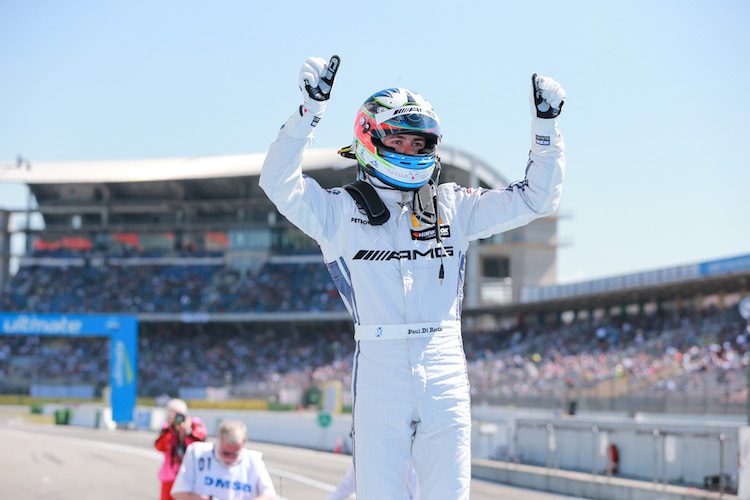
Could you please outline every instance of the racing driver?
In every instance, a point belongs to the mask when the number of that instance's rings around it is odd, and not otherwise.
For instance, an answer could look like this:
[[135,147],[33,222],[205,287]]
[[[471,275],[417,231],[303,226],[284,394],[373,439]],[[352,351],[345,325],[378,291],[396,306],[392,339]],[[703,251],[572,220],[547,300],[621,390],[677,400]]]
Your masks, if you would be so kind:
[[503,189],[464,188],[453,183],[438,185],[440,162],[437,152],[441,137],[439,117],[422,95],[399,87],[376,92],[363,103],[355,119],[353,143],[339,153],[358,162],[357,180],[341,188],[325,189],[301,172],[303,156],[324,113],[340,63],[337,55],[328,62],[315,56],[306,60],[298,76],[303,102],[281,129],[268,151],[259,184],[283,215],[319,244],[331,275],[353,319],[356,343],[353,364],[353,450],[358,500],[402,499],[411,459],[415,467],[424,499],[469,499],[471,472],[471,430],[470,395],[460,325],[466,251],[470,242],[515,228],[555,212],[561,195],[564,170],[563,139],[556,126],[566,93],[556,81],[533,74],[531,90],[531,149],[524,179]]

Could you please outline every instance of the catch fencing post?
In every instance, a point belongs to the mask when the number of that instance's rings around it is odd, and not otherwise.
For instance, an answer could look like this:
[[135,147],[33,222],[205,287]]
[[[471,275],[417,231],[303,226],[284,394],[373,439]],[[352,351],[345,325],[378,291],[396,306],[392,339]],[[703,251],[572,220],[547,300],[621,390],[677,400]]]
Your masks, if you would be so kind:
[[597,467],[598,463],[597,454],[597,438],[599,431],[598,426],[594,425],[592,428],[592,475],[597,477]]

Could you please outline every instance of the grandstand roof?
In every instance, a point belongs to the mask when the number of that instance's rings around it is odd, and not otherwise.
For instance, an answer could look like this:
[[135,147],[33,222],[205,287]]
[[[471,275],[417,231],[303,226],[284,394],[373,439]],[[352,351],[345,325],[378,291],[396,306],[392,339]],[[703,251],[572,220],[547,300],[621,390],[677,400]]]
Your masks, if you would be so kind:
[[[48,229],[69,227],[69,217],[73,215],[110,213],[109,224],[126,224],[145,223],[146,214],[174,214],[184,209],[194,214],[192,221],[215,222],[224,214],[235,214],[244,207],[258,213],[267,213],[270,203],[260,189],[257,182],[266,153],[255,154],[131,160],[48,162],[37,162],[2,171],[0,182],[22,182],[29,186]],[[455,148],[441,146],[442,168],[441,180],[467,186],[504,187],[510,183],[493,168],[470,154]],[[303,160],[303,170],[326,188],[345,185],[355,179],[355,161],[338,156],[336,149],[308,149]],[[83,223],[89,228],[98,221],[86,219]]]
[[[27,169],[17,169],[4,172],[2,180],[12,182],[23,182],[29,184],[98,183],[143,182],[254,176],[259,174],[266,154],[235,155],[127,160],[69,161],[65,162],[35,162]],[[342,163],[348,161],[336,155],[336,150],[308,150],[305,159],[305,168],[312,170],[332,166],[333,162]]]
[[527,287],[523,290],[521,301],[510,305],[492,306],[466,311],[470,314],[497,313],[508,315],[531,314],[553,314],[565,311],[589,311],[599,308],[609,308],[633,304],[662,303],[680,300],[688,302],[712,295],[740,294],[745,296],[750,286],[750,254],[637,273],[617,276],[570,284],[541,287]]
[[[151,159],[48,162],[33,162],[29,167],[4,171],[1,180],[5,182],[21,182],[29,184],[66,184],[144,182],[199,179],[211,179],[259,176],[266,153],[254,154],[193,157]],[[498,187],[508,184],[502,176],[486,163],[467,153],[455,148],[441,146],[441,155],[443,163],[465,170],[474,169],[480,180],[492,187]],[[308,149],[304,155],[303,170],[312,171],[330,168],[336,170],[352,167],[355,163],[338,155],[336,149]]]
[[[257,184],[266,153],[254,154],[173,158],[99,161],[37,162],[3,170],[0,182],[20,182],[28,185],[38,205],[30,208],[43,214],[47,230],[70,231],[72,216],[83,216],[81,230],[97,231],[110,229],[160,231],[169,225],[204,224],[231,224],[241,220],[264,220],[272,205]],[[442,166],[441,181],[474,187],[506,187],[509,182],[487,163],[457,148],[441,146]],[[356,162],[339,156],[336,149],[308,149],[303,160],[303,171],[327,188],[344,185],[354,180]]]

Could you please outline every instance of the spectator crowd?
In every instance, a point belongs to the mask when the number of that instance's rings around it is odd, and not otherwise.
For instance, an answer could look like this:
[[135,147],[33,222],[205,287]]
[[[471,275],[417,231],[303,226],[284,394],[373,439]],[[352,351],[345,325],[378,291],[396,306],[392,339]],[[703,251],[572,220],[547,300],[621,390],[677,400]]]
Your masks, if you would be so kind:
[[[522,323],[486,329],[465,327],[464,340],[471,390],[475,403],[505,403],[528,398],[563,399],[608,388],[629,393],[704,393],[711,387],[740,401],[747,388],[746,323],[734,309],[707,308],[595,317],[539,324]],[[81,313],[342,311],[344,307],[323,264],[265,264],[255,273],[242,275],[221,265],[171,265],[25,266],[16,274],[0,295],[0,311]],[[178,395],[180,388],[227,387],[231,398],[275,398],[286,389],[300,390],[336,379],[348,391],[354,345],[351,323],[345,321],[308,322],[142,323],[139,338],[138,369],[138,396]],[[101,338],[65,338],[28,335],[0,338],[0,392],[16,392],[32,384],[91,384],[99,391],[108,384],[109,345]]]
[[60,259],[63,265],[32,265],[22,266],[0,293],[0,311],[12,312],[61,313],[233,313],[344,311],[344,307],[324,263],[265,263],[256,273],[241,273],[220,263],[195,263],[198,259],[192,260],[190,264],[155,264],[157,258],[142,257],[130,259],[104,260],[94,265],[89,260]]

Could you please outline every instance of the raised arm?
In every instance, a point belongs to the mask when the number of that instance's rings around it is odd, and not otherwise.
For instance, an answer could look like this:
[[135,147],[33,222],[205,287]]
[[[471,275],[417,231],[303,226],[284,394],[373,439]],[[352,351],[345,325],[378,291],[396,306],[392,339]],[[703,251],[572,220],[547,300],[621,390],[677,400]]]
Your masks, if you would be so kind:
[[312,57],[306,60],[299,73],[299,84],[303,98],[303,102],[295,113],[289,118],[280,131],[275,142],[271,144],[262,168],[259,184],[269,198],[286,218],[310,236],[318,241],[330,237],[336,230],[338,223],[330,207],[330,195],[313,180],[302,175],[301,168],[304,151],[311,142],[315,128],[323,116],[340,62],[338,56],[333,56],[327,64],[322,58]]

